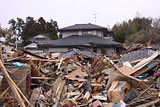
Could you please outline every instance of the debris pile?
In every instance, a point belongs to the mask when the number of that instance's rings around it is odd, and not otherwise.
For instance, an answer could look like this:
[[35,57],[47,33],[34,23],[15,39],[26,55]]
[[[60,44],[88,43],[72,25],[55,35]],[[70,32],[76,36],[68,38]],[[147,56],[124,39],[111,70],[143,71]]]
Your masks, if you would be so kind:
[[[86,54],[83,57],[84,53],[79,51],[71,52],[67,58],[66,54],[54,59],[40,56],[30,52],[24,49],[20,49],[22,50],[5,53],[2,52],[0,55],[1,57],[0,64],[1,78],[2,76],[0,87],[0,106],[14,106],[43,107],[47,106],[56,107],[137,107],[135,106],[141,107],[154,106],[158,107],[160,104],[159,94],[160,86],[160,66],[159,51],[154,51],[151,55],[141,59],[125,60],[120,59],[119,63],[115,64],[112,59],[106,56],[102,55],[98,55],[94,57],[88,57],[93,55]],[[114,54],[113,58],[117,59],[120,57],[115,55]],[[34,56],[32,58],[27,55]],[[77,54],[80,52],[82,54]]]

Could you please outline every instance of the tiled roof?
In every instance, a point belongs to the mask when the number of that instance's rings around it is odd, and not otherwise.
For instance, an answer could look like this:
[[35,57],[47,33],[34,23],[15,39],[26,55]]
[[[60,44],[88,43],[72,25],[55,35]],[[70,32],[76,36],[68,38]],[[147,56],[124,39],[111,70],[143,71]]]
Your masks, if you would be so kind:
[[38,35],[36,36],[28,39],[28,41],[29,41],[37,43],[44,43],[52,40],[50,39],[52,38],[42,35]]
[[155,51],[152,50],[147,48],[143,48],[145,49],[142,49],[128,53],[129,54],[124,54],[119,60],[120,64],[122,62],[129,61],[130,62],[135,60],[147,58],[151,56]]
[[62,54],[62,55],[57,58],[59,59],[64,58],[68,58],[76,54],[82,55],[84,58],[93,58],[97,55],[91,52],[87,51],[82,50],[84,51],[78,49],[74,49],[70,51]]
[[30,48],[37,48],[37,43],[32,43],[24,47],[25,49]]
[[59,29],[59,31],[64,31],[77,30],[100,30],[107,29],[107,28],[93,24],[89,23],[87,24],[77,24],[66,27]]
[[121,44],[117,42],[107,39],[100,37],[96,35],[84,35],[80,36],[76,35],[72,35],[72,36],[67,37],[56,40],[55,40],[51,42],[40,44],[37,46],[42,47],[59,47],[64,46],[62,47],[66,46],[67,47],[72,46],[70,47],[77,46],[93,46],[93,45],[98,47],[99,46],[114,46],[119,47],[117,46],[121,47]]

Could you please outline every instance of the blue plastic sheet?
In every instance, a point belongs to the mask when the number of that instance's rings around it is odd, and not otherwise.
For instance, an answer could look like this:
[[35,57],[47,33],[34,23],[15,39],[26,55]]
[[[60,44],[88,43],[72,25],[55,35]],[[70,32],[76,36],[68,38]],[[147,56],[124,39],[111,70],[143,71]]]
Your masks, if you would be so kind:
[[12,64],[19,67],[23,66],[23,64],[19,62],[15,62],[15,63]]

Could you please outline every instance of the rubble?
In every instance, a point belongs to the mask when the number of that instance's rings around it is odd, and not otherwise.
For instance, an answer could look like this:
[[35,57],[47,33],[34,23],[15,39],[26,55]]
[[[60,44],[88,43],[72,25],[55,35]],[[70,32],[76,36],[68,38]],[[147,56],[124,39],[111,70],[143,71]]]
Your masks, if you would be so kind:
[[[140,107],[153,106],[158,107],[160,104],[160,87],[159,83],[160,79],[160,63],[159,58],[160,54],[159,51],[153,51],[152,54],[145,57],[140,57],[143,59],[123,60],[122,62],[121,58],[119,63],[114,63],[114,59],[119,60],[119,55],[114,55],[110,58],[104,55],[88,54],[83,51],[75,50],[67,54],[67,53],[61,55],[56,58],[51,56],[51,58],[34,54],[22,48],[21,50],[9,52],[8,53],[1,51],[0,69],[0,73],[2,78],[0,85],[0,106],[4,106],[39,107],[43,107],[47,106],[52,107]],[[28,55],[35,56],[33,57],[28,57]]]

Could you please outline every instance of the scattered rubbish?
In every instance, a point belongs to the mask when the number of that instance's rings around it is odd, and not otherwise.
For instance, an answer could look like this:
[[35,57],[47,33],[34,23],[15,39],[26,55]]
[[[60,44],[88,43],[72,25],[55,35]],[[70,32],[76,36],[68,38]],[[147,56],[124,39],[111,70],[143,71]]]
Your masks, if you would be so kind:
[[[75,49],[69,52],[65,53],[59,53],[53,54],[46,56],[41,56],[24,49],[10,51],[7,53],[6,51],[1,54],[0,67],[0,106],[7,106],[36,107],[38,106],[43,107],[47,106],[48,107],[106,107],[145,107],[149,106],[158,107],[160,104],[159,94],[160,92],[160,55],[159,51],[152,51],[148,49],[140,49],[144,45],[137,45],[136,47],[132,47],[128,48],[128,53],[123,56],[115,54],[110,57],[104,55],[91,53],[91,52]],[[144,51],[144,53],[150,52],[144,56],[138,57],[139,56],[133,57],[136,55],[142,55]]]

